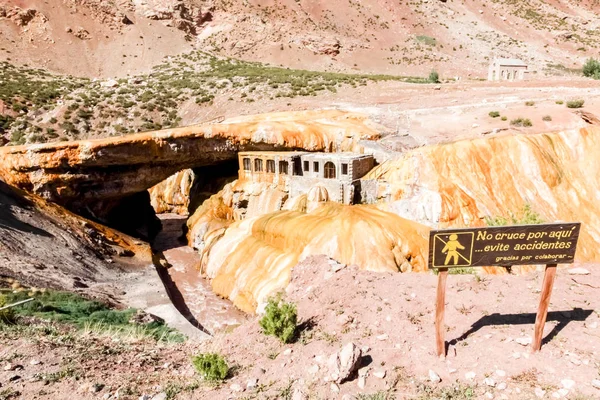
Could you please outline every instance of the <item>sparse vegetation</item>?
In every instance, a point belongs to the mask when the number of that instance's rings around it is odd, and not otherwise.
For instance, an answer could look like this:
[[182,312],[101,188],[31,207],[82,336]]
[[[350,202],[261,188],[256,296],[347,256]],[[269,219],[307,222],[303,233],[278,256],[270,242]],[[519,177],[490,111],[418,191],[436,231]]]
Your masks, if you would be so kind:
[[108,332],[112,334],[123,336],[147,337],[159,341],[180,342],[186,340],[183,335],[160,322],[156,321],[141,325],[131,321],[137,310],[133,309],[121,310],[114,310],[102,303],[85,299],[73,293],[50,291],[31,293],[23,292],[9,293],[4,296],[7,303],[12,303],[32,297],[36,299],[28,303],[12,308],[17,325],[19,317],[32,317],[50,321],[66,323],[74,325],[83,331]]
[[283,302],[283,301],[279,295],[268,300],[264,315],[259,322],[259,323],[265,334],[275,336],[280,339],[283,343],[289,343],[293,341],[295,337],[297,325],[297,312],[295,304]]
[[490,217],[486,217],[485,221],[488,226],[494,226],[517,225],[537,224],[541,224],[545,222],[538,213],[531,209],[531,205],[526,204],[518,213],[509,212],[508,217],[502,216]]
[[508,118],[506,116],[502,116],[501,119],[503,121],[507,121]]
[[563,100],[558,100],[554,102],[558,105],[560,105],[564,104],[564,101]]
[[600,79],[600,61],[597,60],[593,58],[589,58],[586,62],[583,67],[583,74],[585,77],[589,77],[595,79]]
[[437,71],[433,70],[434,71],[431,71],[428,78],[429,82],[434,83],[439,83],[439,75]]
[[535,104],[535,102],[533,101],[526,101],[525,104],[527,106],[534,106]]
[[529,119],[521,117],[511,120],[510,125],[518,127],[530,127],[533,125],[530,119]]
[[552,117],[550,115],[546,115],[542,117],[542,120],[547,122],[552,121]]
[[230,370],[228,365],[224,358],[220,355],[215,353],[208,353],[206,354],[202,354],[192,357],[192,363],[197,372],[207,381],[216,382],[225,380]]
[[500,117],[500,113],[497,111],[490,111],[488,115],[493,118],[495,118]]
[[575,109],[578,108],[582,108],[585,102],[583,99],[575,99],[577,100],[573,100],[567,101],[566,106],[569,108]]

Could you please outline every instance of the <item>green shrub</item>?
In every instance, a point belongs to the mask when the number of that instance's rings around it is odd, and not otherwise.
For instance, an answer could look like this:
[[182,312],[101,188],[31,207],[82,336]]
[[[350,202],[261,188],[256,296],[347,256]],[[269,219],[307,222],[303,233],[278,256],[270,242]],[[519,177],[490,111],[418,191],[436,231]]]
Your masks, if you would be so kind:
[[489,116],[493,118],[496,118],[500,116],[500,113],[497,111],[491,111],[490,113],[489,111]]
[[581,99],[576,99],[578,100],[573,100],[567,101],[566,106],[569,108],[580,108],[584,106],[585,101]]
[[205,353],[207,354],[202,354],[192,357],[192,362],[197,372],[206,380],[214,382],[217,381],[223,381],[227,376],[229,372],[229,368],[224,358],[218,354],[214,353]]
[[595,59],[591,58],[586,61],[586,62],[583,67],[583,75],[594,79],[600,79],[600,61],[599,61]]
[[559,105],[565,104],[564,103],[564,101],[562,100],[557,100],[555,103]]
[[280,296],[269,299],[265,311],[265,315],[260,319],[259,323],[265,334],[278,337],[282,342],[287,343],[292,342],[295,336],[297,324],[297,313],[296,306],[291,303],[286,303],[281,300]]
[[510,212],[508,217],[501,216],[493,217],[486,217],[485,219],[487,226],[503,226],[511,224],[514,225],[541,224],[545,222],[538,213],[532,210],[531,205],[527,204],[517,213]]
[[535,104],[535,102],[533,101],[526,101],[525,104],[527,106],[534,106]]
[[530,127],[533,125],[530,119],[519,117],[519,118],[511,120],[510,124],[513,126],[524,127]]
[[434,71],[431,71],[428,78],[429,82],[434,83],[439,83],[439,75],[437,71],[433,70]]
[[542,120],[545,121],[552,121],[552,117],[549,115],[547,115],[543,117]]
[[507,121],[507,117],[506,116],[502,116],[501,119],[503,121]]
[[[15,320],[14,310],[12,308],[8,308],[0,311],[0,324],[11,323],[13,323]],[[0,308],[3,307],[9,303],[4,295],[0,295]]]

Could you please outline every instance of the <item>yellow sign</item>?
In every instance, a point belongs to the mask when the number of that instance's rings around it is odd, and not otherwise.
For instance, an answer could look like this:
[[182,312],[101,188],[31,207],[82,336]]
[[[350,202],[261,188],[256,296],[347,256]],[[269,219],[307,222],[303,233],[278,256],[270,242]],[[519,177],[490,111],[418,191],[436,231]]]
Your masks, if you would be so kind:
[[455,233],[439,233],[434,235],[433,252],[434,255],[432,267],[466,267],[471,266],[472,262],[474,232],[457,232]]

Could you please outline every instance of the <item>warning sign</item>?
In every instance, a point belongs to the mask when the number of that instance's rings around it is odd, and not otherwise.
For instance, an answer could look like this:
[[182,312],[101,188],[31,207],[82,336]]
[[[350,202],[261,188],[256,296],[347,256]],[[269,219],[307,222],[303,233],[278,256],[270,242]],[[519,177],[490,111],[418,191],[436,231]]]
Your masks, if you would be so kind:
[[429,268],[473,267],[478,266],[504,266],[534,264],[546,264],[569,263],[573,262],[581,223],[529,225],[443,230],[430,232],[429,257]]

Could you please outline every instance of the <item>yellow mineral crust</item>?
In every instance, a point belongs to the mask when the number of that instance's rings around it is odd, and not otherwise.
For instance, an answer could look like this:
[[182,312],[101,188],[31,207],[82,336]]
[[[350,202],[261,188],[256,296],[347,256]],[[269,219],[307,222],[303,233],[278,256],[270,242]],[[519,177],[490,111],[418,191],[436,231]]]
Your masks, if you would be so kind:
[[281,211],[234,223],[226,230],[224,235],[210,246],[204,246],[201,252],[203,256],[203,269],[212,280],[213,291],[229,298],[242,310],[252,312],[271,294],[286,287],[290,278],[291,269],[306,256],[324,254],[343,264],[355,264],[363,269],[373,271],[422,271],[426,269],[426,256],[428,228],[372,206],[348,206],[327,202],[308,214],[294,211]]

